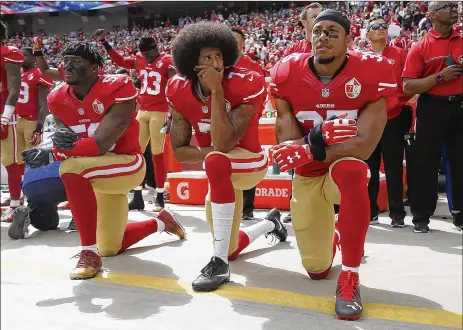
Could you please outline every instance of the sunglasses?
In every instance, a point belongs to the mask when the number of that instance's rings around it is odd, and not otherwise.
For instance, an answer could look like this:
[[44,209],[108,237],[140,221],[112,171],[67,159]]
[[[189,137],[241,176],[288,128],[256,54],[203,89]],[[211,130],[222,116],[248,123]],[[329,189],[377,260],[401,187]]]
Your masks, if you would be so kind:
[[458,9],[458,3],[447,3],[440,6],[436,6],[436,7],[432,9],[432,11],[436,11],[444,9],[447,10]]
[[389,25],[390,24],[384,23],[374,23],[376,24],[372,24],[369,28],[369,30],[374,30],[376,31],[380,29],[381,28],[386,29],[384,30],[388,29]]

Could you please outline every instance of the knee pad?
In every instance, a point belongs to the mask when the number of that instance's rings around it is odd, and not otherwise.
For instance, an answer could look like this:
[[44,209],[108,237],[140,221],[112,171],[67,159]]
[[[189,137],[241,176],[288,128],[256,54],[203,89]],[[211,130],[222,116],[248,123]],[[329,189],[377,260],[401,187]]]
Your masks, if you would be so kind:
[[207,156],[205,160],[205,171],[209,181],[215,181],[219,182],[225,178],[230,178],[231,174],[231,163],[229,158],[223,154],[219,153],[214,153]]
[[333,179],[338,186],[341,191],[344,188],[349,188],[356,189],[359,187],[363,187],[368,186],[370,176],[370,172],[367,164],[366,163],[354,160],[344,160],[335,164],[331,170],[331,175]]

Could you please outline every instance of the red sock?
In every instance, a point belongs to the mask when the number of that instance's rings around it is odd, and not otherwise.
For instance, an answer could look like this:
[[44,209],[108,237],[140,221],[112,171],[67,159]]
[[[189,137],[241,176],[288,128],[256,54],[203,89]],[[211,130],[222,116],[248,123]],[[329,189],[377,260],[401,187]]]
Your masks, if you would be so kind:
[[66,192],[70,208],[81,238],[81,245],[84,246],[96,245],[97,217],[97,202],[93,188],[89,180],[73,173],[67,173],[60,176],[66,189]]
[[25,163],[21,163],[23,164],[18,164],[18,166],[20,169],[21,175],[24,175]]
[[22,175],[21,166],[15,163],[5,167],[6,170],[8,175],[8,186],[10,194],[11,200],[19,200],[21,195],[21,187]]
[[353,160],[344,160],[337,163],[332,169],[331,174],[341,193],[341,201],[338,224],[340,235],[340,243],[342,250],[342,265],[355,268],[360,266],[362,257],[364,244],[369,225],[370,217],[370,211],[368,191],[369,174],[367,164]]
[[152,159],[154,167],[155,176],[156,188],[164,189],[166,178],[166,173],[163,154],[162,153],[157,155],[152,155]]
[[237,250],[227,257],[230,262],[236,260],[241,251],[243,251],[250,243],[249,237],[247,236],[245,232],[241,231],[239,231],[239,242]]
[[140,222],[128,223],[126,227],[123,239],[121,248],[119,252],[120,253],[124,251],[131,246],[140,241],[146,237],[156,232],[158,228],[157,222],[153,219],[144,221]]
[[210,198],[211,202],[220,204],[229,203],[233,203],[235,200],[235,195],[233,185],[231,179],[231,163],[229,159],[225,156],[220,154],[212,154],[206,158],[205,163],[205,170],[210,186]]

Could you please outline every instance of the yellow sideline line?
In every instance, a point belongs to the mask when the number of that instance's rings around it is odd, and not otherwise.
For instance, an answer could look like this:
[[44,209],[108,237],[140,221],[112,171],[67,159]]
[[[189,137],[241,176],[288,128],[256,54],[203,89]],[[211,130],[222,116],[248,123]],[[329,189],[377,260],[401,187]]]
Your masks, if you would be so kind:
[[[334,315],[334,298],[314,296],[287,291],[268,288],[248,287],[242,287],[231,284],[224,285],[217,291],[210,293],[197,293],[192,290],[190,282],[167,278],[112,272],[99,275],[91,281],[109,284],[116,284],[168,292],[180,293],[199,296],[199,295],[218,296],[229,299],[267,304],[285,307],[296,308]],[[461,328],[463,321],[462,315],[448,311],[428,308],[374,303],[364,303],[364,317],[368,318],[437,326],[456,328]],[[48,275],[67,279],[67,274],[54,268],[35,267],[31,268],[25,265],[7,261],[2,263],[2,273],[17,272],[21,274],[28,273],[32,275]]]

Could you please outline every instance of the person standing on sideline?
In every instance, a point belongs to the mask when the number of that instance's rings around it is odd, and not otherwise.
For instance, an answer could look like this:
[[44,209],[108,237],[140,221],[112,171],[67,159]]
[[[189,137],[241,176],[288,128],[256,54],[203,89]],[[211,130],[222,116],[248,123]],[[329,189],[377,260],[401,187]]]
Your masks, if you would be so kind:
[[436,195],[437,178],[441,157],[441,150],[444,140],[446,144],[451,170],[451,179],[454,209],[452,213],[454,217],[454,228],[463,229],[463,155],[461,151],[463,143],[463,36],[451,27],[458,21],[457,2],[446,2],[434,1],[429,3],[429,17],[432,23],[432,28],[425,37],[418,41],[409,52],[404,70],[402,74],[404,93],[409,94],[420,94],[417,104],[417,118],[415,142],[416,146],[416,165],[413,185],[419,182],[420,188],[413,191],[410,197],[411,210],[416,233],[429,233],[430,218],[434,213],[437,204]]

